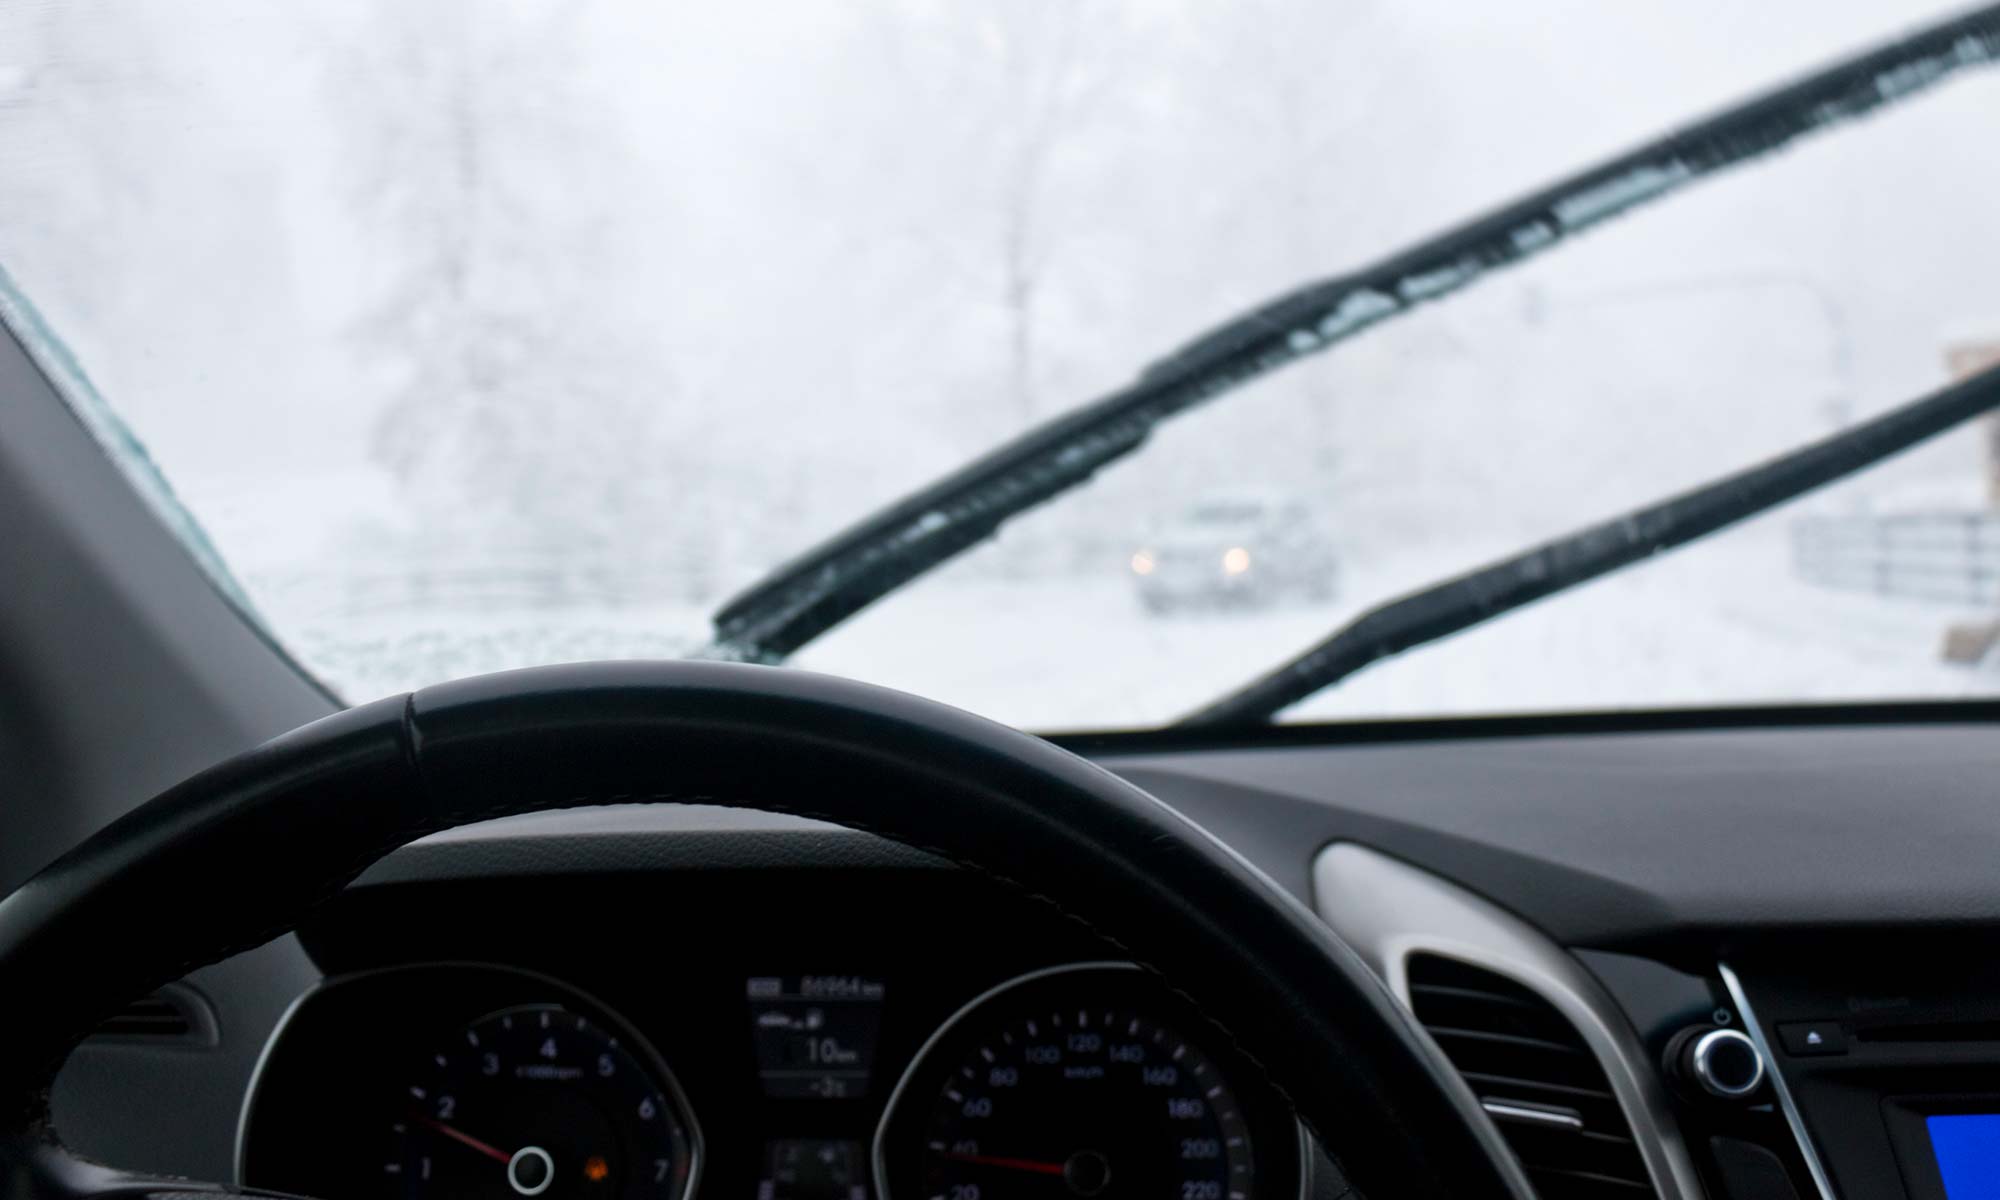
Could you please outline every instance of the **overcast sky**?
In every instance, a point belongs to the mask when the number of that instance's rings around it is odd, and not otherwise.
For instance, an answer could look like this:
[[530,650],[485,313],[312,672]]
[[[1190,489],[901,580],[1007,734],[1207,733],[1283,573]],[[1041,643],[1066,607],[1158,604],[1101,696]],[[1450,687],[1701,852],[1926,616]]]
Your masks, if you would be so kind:
[[[922,94],[938,106],[983,104],[976,81],[926,94],[928,69],[948,67],[952,36],[1002,4],[585,4],[545,57],[507,57],[516,30],[554,22],[545,5],[370,5],[16,0],[0,8],[0,142],[14,167],[0,251],[162,456],[189,471],[223,470],[254,447],[286,471],[325,462],[329,445],[357,442],[381,399],[355,386],[368,349],[343,336],[387,247],[356,222],[349,186],[382,108],[425,98],[370,55],[370,42],[409,35],[397,10],[434,8],[425,37],[466,39],[490,86],[542,87],[596,141],[614,248],[641,266],[605,307],[668,304],[667,342],[712,350],[698,383],[722,390],[757,328],[817,351],[844,345],[884,355],[870,326],[907,318],[850,305],[834,253],[895,254],[894,235],[949,238],[953,220],[977,221],[941,202],[886,231],[868,210],[884,199],[853,179],[963,169],[962,124],[897,109]],[[1162,263],[1147,281],[1184,278],[1187,295],[1146,294],[1095,281],[1117,317],[1045,399],[1056,408],[1117,380],[1145,357],[1267,290],[1323,273],[1914,21],[1932,4],[1815,0],[1629,2],[1195,4],[1151,1],[1091,6],[1081,55],[1112,94],[1070,134],[1069,159],[1112,164],[1051,204],[1084,209],[1076,254]],[[1997,166],[1966,143],[2000,90],[1975,79],[1863,132],[1878,168],[1767,220],[1734,222],[1754,265],[1798,267],[1855,297],[1905,300],[1913,286],[1946,293],[1907,319],[1941,321],[1992,276],[1969,259]],[[1244,232],[1214,214],[1274,219],[1281,190],[1242,175],[1270,126],[1239,118],[1265,71],[1305,72],[1340,180],[1328,193],[1324,260],[1275,261],[1246,246],[1252,267],[1214,271]],[[63,278],[70,240],[104,233],[64,227],[64,213],[106,188],[131,190],[143,212],[103,254],[103,277]],[[1161,196],[1213,171],[1238,173],[1205,186],[1243,192],[1233,204],[1163,206]],[[1138,247],[1105,245],[1100,232],[1130,219],[1158,232]],[[528,144],[501,152],[544,157],[552,175],[576,169],[561,147]],[[1907,238],[1905,201],[1924,199],[1926,243]],[[1889,273],[1882,258],[1928,249],[1920,268]],[[910,370],[907,386],[939,388],[948,370]],[[868,396],[859,402],[896,412],[900,397]],[[837,245],[843,225],[862,246]]]

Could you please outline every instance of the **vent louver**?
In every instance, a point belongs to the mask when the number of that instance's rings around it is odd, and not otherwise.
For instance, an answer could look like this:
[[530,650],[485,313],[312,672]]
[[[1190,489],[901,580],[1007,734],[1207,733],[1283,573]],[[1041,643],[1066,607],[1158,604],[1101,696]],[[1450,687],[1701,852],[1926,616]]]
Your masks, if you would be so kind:
[[92,1034],[93,1038],[193,1045],[213,1045],[216,1041],[216,1025],[212,1010],[198,992],[183,986],[169,986],[133,1002],[100,1024]]
[[1623,1112],[1600,1065],[1574,1027],[1549,1002],[1531,990],[1493,972],[1434,955],[1413,955],[1406,964],[1413,1013],[1439,1044],[1506,1137],[1542,1200],[1645,1200],[1656,1196]]

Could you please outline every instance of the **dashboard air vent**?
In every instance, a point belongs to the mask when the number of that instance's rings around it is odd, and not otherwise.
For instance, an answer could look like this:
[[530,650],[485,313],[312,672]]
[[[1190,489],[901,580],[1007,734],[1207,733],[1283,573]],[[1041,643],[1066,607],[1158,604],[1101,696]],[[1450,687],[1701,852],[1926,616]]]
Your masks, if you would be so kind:
[[100,1024],[91,1036],[95,1038],[190,1045],[215,1045],[217,1027],[213,1011],[201,994],[183,985],[170,985],[131,1003]]
[[1600,1065],[1572,1024],[1537,993],[1500,975],[1436,955],[1413,955],[1406,964],[1413,1012],[1448,1056],[1509,1142],[1542,1200],[1645,1200],[1656,1196],[1629,1126]]

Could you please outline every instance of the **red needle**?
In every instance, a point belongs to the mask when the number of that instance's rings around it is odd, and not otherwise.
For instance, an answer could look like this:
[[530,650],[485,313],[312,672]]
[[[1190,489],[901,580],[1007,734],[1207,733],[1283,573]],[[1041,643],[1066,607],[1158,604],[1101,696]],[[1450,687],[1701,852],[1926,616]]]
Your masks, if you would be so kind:
[[1059,1176],[1064,1174],[1065,1168],[1063,1164],[1015,1158],[962,1153],[946,1153],[943,1157],[957,1161],[1014,1170]]
[[426,1125],[449,1138],[453,1139],[488,1157],[505,1164],[511,1161],[512,1156],[497,1148],[448,1125],[444,1124],[425,1115],[417,1114],[417,1119]]

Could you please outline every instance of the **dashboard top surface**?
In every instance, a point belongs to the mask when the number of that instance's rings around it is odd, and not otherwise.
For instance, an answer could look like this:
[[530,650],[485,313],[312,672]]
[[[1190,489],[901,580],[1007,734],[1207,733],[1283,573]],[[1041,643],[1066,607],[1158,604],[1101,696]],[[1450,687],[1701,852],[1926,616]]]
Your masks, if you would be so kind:
[[1968,723],[1827,728],[1723,729],[1191,753],[1114,759],[1107,764],[1259,858],[1276,849],[1352,839],[1405,858],[1490,897],[1568,944],[1610,946],[1676,938],[1742,937],[1807,928],[1988,924],[2000,919],[1992,862],[2000,841],[2000,741],[1990,725]]
[[[1986,723],[1679,730],[1105,754],[1097,759],[1210,829],[1295,894],[1306,897],[1311,854],[1331,841],[1354,840],[1425,867],[1511,908],[1566,944],[1629,948],[1818,929],[2000,924],[2000,895],[1990,867],[2000,840],[2000,739]],[[566,810],[444,833],[402,850],[363,877],[362,885],[477,876],[690,867],[827,866],[938,867],[938,860],[866,835],[787,817],[717,808]]]

